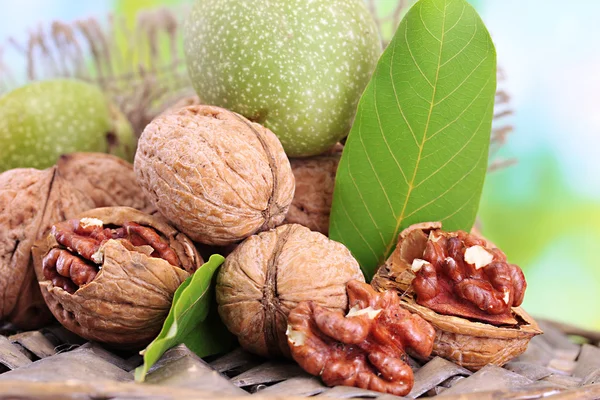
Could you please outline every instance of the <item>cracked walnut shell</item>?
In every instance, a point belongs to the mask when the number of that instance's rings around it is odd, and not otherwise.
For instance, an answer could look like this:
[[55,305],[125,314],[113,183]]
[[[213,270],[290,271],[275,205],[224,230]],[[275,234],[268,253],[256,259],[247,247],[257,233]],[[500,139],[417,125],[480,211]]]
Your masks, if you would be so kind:
[[56,166],[45,170],[29,169],[14,169],[0,173],[0,320],[8,321],[22,329],[34,329],[44,325],[51,320],[52,316],[42,298],[37,282],[31,260],[31,249],[35,241],[43,237],[54,222],[61,221],[83,211],[94,207],[92,200],[87,196],[79,191],[60,175]]
[[436,339],[432,354],[446,358],[470,369],[477,370],[489,363],[501,366],[524,351],[530,339],[541,332],[534,320],[523,310],[516,306],[522,302],[525,285],[521,270],[514,266],[508,267],[503,253],[481,237],[463,232],[445,232],[441,230],[441,222],[415,224],[401,232],[397,247],[384,265],[380,267],[372,282],[373,286],[379,290],[395,289],[401,296],[401,304],[411,312],[419,314],[436,328]]
[[216,294],[221,318],[230,331],[237,336],[241,346],[250,352],[267,357],[290,356],[286,335],[287,314],[302,301],[310,300],[317,304],[330,310],[346,311],[347,306],[346,283],[353,279],[364,282],[364,278],[357,262],[346,247],[304,227],[296,224],[288,224],[250,237],[237,247],[226,259],[217,276]]
[[37,275],[43,296],[53,314],[66,328],[87,339],[115,345],[143,346],[149,343],[159,332],[170,308],[174,293],[181,283],[203,263],[191,241],[160,218],[126,207],[108,207],[94,209],[81,214],[76,218],[55,224],[46,239],[36,242],[32,251]]
[[200,243],[223,246],[239,241],[259,231],[267,230],[281,224],[292,200],[294,192],[294,179],[289,162],[277,137],[268,129],[226,109],[210,106],[192,105],[157,117],[145,129],[139,141],[134,166],[140,185],[161,214],[192,239]]

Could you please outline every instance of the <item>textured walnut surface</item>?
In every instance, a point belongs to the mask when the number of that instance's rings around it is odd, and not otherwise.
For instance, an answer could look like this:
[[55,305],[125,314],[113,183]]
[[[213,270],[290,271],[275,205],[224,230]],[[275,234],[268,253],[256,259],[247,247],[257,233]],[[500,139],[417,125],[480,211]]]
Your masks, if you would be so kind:
[[48,320],[49,314],[40,296],[31,262],[30,252],[34,241],[42,237],[49,229],[52,223],[63,220],[89,208],[93,208],[93,202],[84,194],[78,191],[56,171],[56,167],[45,170],[27,169],[13,169],[0,174],[0,294],[0,319],[5,318],[24,328],[38,326]]
[[154,211],[154,207],[146,198],[137,182],[133,169],[133,165],[113,155],[101,153],[72,153],[60,157],[57,163],[59,173],[79,190],[91,197],[97,207],[123,206],[135,208],[150,213]]
[[285,334],[287,314],[301,301],[311,300],[324,307],[331,309],[345,310],[347,306],[346,283],[353,278],[365,282],[358,264],[346,247],[300,225],[290,224],[248,238],[228,256],[218,275],[216,291],[220,314],[230,331],[236,335],[243,347],[258,354],[277,356],[290,356]]
[[278,139],[271,131],[236,114],[218,107],[204,106],[190,106],[158,117],[147,126],[139,141],[134,166],[140,184],[159,211],[192,239],[202,243],[217,245],[226,245],[243,239],[258,231],[273,228],[282,222],[292,200],[294,191],[294,179],[289,162]]
[[[33,331],[16,334],[4,328],[0,337],[0,364],[5,366],[0,372],[0,397],[82,399],[115,398],[160,399],[204,399],[227,396],[242,397],[253,399],[300,399],[319,395],[334,398],[372,398],[391,399],[383,394],[361,389],[340,386],[329,388],[322,384],[318,378],[309,376],[291,362],[269,361],[237,349],[228,354],[202,361],[182,346],[169,350],[160,360],[147,379],[150,384],[139,385],[132,382],[134,376],[128,372],[141,363],[141,357],[137,355],[110,352],[95,344],[85,343],[61,327],[50,326],[40,331]],[[445,392],[444,400],[541,399],[559,400],[592,399],[600,397],[600,386],[596,383],[600,374],[600,349],[595,345],[600,339],[600,333],[541,321],[545,334],[533,339],[525,353],[502,368],[489,366],[475,374],[441,358],[435,358],[425,363],[409,361],[415,372],[415,384],[409,398],[429,398]],[[571,341],[567,333],[577,335],[589,344],[581,345]]]

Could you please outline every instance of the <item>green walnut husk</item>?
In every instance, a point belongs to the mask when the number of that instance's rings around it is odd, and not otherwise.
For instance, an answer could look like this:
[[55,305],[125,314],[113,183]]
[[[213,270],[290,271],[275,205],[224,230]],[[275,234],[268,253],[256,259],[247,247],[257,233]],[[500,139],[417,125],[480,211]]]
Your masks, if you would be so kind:
[[136,139],[130,124],[122,113],[112,104],[98,87],[81,81],[68,79],[57,79],[30,83],[0,97],[0,172],[15,168],[32,168],[43,169],[52,166],[61,155],[79,151],[110,153],[132,162],[136,147]]

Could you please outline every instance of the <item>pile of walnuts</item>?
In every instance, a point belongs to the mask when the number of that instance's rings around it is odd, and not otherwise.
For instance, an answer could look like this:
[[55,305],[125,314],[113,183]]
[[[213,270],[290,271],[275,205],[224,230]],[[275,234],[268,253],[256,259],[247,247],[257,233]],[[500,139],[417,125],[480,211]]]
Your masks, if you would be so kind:
[[327,385],[349,385],[400,395],[410,393],[414,376],[407,362],[408,355],[422,359],[438,354],[475,370],[489,362],[501,365],[524,349],[529,339],[540,330],[520,308],[526,285],[522,271],[483,238],[461,232],[444,232],[439,224],[414,225],[402,233],[396,250],[369,285],[365,281],[359,265],[346,247],[327,238],[332,193],[341,146],[321,156],[290,161],[273,132],[233,112],[216,107],[193,104],[161,114],[146,127],[139,141],[134,166],[106,154],[82,153],[65,155],[50,170],[16,169],[0,174],[0,318],[22,329],[38,328],[54,318],[81,337],[119,347],[142,348],[159,333],[178,286],[204,264],[198,248],[211,252],[230,252],[218,274],[216,292],[221,319],[245,349],[261,356],[294,358],[309,374],[320,375]]

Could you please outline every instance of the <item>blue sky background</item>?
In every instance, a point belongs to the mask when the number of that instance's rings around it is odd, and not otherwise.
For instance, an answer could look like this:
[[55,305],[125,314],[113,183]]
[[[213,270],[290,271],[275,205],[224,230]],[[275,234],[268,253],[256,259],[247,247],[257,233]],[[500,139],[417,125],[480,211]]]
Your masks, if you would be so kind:
[[[500,156],[519,159],[518,165],[488,176],[481,205],[481,217],[485,233],[505,251],[511,260],[524,268],[529,284],[525,306],[530,313],[562,320],[593,328],[600,328],[600,267],[597,252],[600,247],[600,66],[600,1],[590,0],[561,1],[557,0],[472,0],[490,30],[497,47],[498,59],[507,76],[506,87],[512,97],[512,105],[517,114],[510,119],[516,129]],[[90,0],[77,1],[61,0],[0,0],[0,46],[8,36],[24,37],[25,32],[42,22],[58,18],[67,21],[93,15],[104,15],[114,9],[133,9],[145,4],[185,3],[185,1],[133,0],[110,1]],[[18,57],[5,57],[4,61],[17,69],[22,68]],[[380,0],[383,7],[391,5],[396,0]]]

